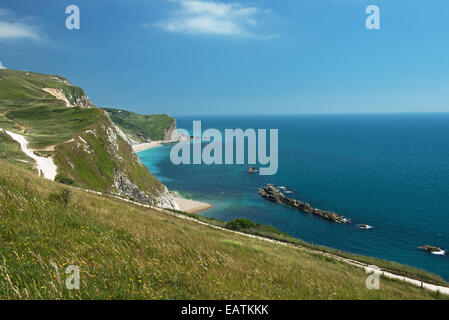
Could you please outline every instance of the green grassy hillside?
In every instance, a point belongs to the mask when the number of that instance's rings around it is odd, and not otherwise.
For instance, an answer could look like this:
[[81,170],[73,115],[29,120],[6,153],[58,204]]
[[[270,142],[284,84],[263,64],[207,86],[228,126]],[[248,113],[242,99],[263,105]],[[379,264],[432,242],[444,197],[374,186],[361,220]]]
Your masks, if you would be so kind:
[[[368,290],[365,286],[366,275],[363,270],[303,248],[288,247],[208,227],[194,222],[108,198],[92,194],[40,178],[30,172],[7,163],[4,159],[0,159],[0,255],[0,299],[240,299],[431,299],[444,297],[401,282],[381,278],[381,290]],[[65,270],[68,265],[77,265],[80,269],[80,290],[66,290],[65,285],[66,275]]]
[[[163,185],[149,173],[148,169],[141,164],[129,145],[123,139],[105,112],[92,104],[82,89],[72,85],[64,77],[10,70],[0,70],[0,128],[6,129],[24,135],[38,155],[52,157],[58,168],[57,180],[72,183],[77,186],[93,189],[104,192],[119,194],[148,202],[159,201],[166,191]],[[46,91],[54,90],[75,107],[68,107],[65,102]],[[18,162],[12,154],[6,158],[13,163]],[[167,123],[161,120],[157,125],[162,128]],[[2,134],[0,143],[9,139]]]
[[42,148],[68,140],[76,133],[88,127],[98,121],[99,110],[95,108],[67,108],[64,102],[57,99],[42,88],[60,89],[67,93],[66,97],[73,103],[85,96],[84,91],[80,88],[70,85],[65,78],[26,72],[10,70],[0,70],[0,128],[7,129],[30,137],[31,147],[36,148]]
[[176,126],[175,119],[165,114],[151,115],[143,115],[123,110],[108,108],[105,109],[110,117],[127,135],[131,136],[134,141],[138,143],[149,141],[162,140],[169,140],[167,137],[167,133]]
[[63,89],[67,94],[68,100],[74,105],[84,96],[84,92],[80,87],[72,86],[66,78],[59,76],[45,75],[36,73],[11,70],[0,70],[0,100],[2,103],[2,107],[25,107],[39,102],[53,102],[57,104],[62,104],[62,102],[57,101],[48,93],[40,89],[44,88]]
[[[363,270],[340,261],[338,257],[345,257],[377,265],[389,271],[436,284],[446,284],[438,277],[414,268],[372,258],[358,256],[308,244],[287,235],[269,226],[260,226],[244,219],[228,223],[191,214],[181,214],[217,226],[290,243],[296,247],[289,247],[216,229],[151,209],[147,209],[103,196],[86,193],[82,187],[158,205],[166,189],[140,162],[111,120],[115,114],[126,123],[137,123],[127,133],[139,139],[160,140],[175,126],[174,119],[167,116],[145,116],[108,109],[109,115],[91,103],[82,89],[72,85],[63,77],[0,69],[0,127],[24,135],[37,154],[52,157],[58,168],[57,180],[66,184],[49,181],[37,176],[33,161],[22,153],[19,144],[0,131],[0,299],[108,299],[112,298],[165,299],[402,299],[440,298],[440,296],[400,282],[382,279],[381,290],[367,290],[365,286],[366,275]],[[65,269],[69,264],[81,267],[81,290],[70,291],[65,288]],[[325,256],[322,252],[331,253],[335,256]]]

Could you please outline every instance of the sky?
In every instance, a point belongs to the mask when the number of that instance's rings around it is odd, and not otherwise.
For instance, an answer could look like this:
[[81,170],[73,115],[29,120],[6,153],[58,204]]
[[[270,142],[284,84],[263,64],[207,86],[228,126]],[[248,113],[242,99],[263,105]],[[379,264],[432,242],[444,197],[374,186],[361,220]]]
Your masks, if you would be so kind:
[[[97,107],[117,107],[145,114],[166,113],[171,115],[347,113],[422,112],[449,112],[449,2],[445,0],[239,0],[95,0],[0,0],[0,67],[66,76],[74,85],[82,87]],[[80,30],[66,29],[66,8],[76,4],[80,10]],[[376,5],[380,11],[380,29],[367,29],[365,22],[369,15],[365,11],[368,5]]]

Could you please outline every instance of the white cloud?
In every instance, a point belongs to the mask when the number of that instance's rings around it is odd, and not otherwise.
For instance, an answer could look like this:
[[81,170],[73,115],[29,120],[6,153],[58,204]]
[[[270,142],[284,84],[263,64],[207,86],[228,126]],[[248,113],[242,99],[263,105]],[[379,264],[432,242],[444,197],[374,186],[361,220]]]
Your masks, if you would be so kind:
[[7,69],[3,64],[1,60],[0,63],[0,69]]
[[39,40],[43,39],[43,35],[39,27],[28,22],[29,18],[21,19],[17,17],[12,11],[8,9],[4,9],[0,8],[0,40],[7,39],[22,39]]
[[253,29],[258,26],[258,17],[262,14],[268,11],[255,7],[246,7],[239,3],[228,3],[199,0],[171,0],[177,4],[178,8],[170,13],[170,17],[166,20],[155,23],[154,26],[170,32],[174,32],[190,34],[202,34],[232,36],[255,36]]
[[40,40],[41,38],[38,28],[34,26],[21,23],[13,23],[0,21],[0,39],[18,39],[20,38],[25,39]]

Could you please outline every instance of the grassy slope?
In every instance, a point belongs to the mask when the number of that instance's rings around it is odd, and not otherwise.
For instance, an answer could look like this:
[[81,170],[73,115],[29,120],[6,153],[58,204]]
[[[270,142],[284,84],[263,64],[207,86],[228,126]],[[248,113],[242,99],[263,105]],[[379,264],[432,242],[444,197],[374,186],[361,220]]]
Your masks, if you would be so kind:
[[[41,88],[54,88],[61,89],[77,98],[84,95],[83,89],[62,83],[51,76],[25,72],[10,70],[0,70],[0,115],[0,128],[7,129],[29,136],[32,148],[42,148],[69,140],[75,133],[92,125],[98,121],[98,117],[101,111],[97,109],[66,108],[65,104],[48,93]],[[62,81],[65,78],[59,77]]]
[[[125,172],[129,179],[141,189],[153,193],[158,191],[160,187],[160,183],[155,177],[151,175],[146,167],[140,163],[136,155],[132,152],[132,148],[118,136],[115,146],[118,148],[121,159],[113,158],[105,147],[109,143],[107,136],[102,127],[102,122],[100,122],[90,128],[96,132],[96,135],[84,133],[78,134],[89,144],[90,153],[86,154],[83,149],[75,146],[78,142],[67,143],[59,145],[54,159],[58,166],[59,170],[64,172],[64,174],[76,181],[78,186],[79,185],[105,192],[111,192],[111,187],[114,180],[114,169],[119,169]],[[70,163],[74,165],[75,169],[72,169]],[[102,116],[106,122],[106,117]]]
[[[99,299],[122,298],[153,299],[207,299],[211,298],[238,299],[406,299],[437,298],[437,295],[397,281],[381,279],[381,290],[366,290],[365,285],[366,275],[363,270],[307,251],[278,245],[217,230],[158,212],[72,189],[68,205],[57,198],[65,186],[39,178],[0,159],[0,280],[0,299],[25,298]],[[81,266],[81,290],[70,291],[65,289],[65,267],[72,264]]]
[[131,136],[135,141],[142,142],[150,140],[163,140],[165,131],[168,128],[176,121],[171,117],[165,114],[151,115],[141,115],[136,113],[123,110],[107,108],[106,110],[111,118],[123,131]]
[[439,285],[448,287],[449,285],[446,281],[439,276],[418,268],[394,262],[373,257],[359,255],[324,246],[317,245],[305,242],[281,231],[274,227],[269,225],[263,225],[257,224],[257,227],[244,229],[240,228],[236,229],[227,226],[234,221],[226,222],[213,218],[206,217],[196,214],[170,210],[173,212],[187,216],[212,225],[237,231],[274,240],[285,243],[299,246],[303,248],[312,250],[316,252],[321,252],[330,254],[339,257],[350,259],[369,265],[375,265],[386,271],[399,275],[411,278],[435,285]]
[[[105,192],[113,192],[114,169],[120,169],[129,179],[133,183],[149,195],[159,191],[162,187],[159,181],[150,174],[147,168],[142,165],[127,144],[118,136],[117,141],[118,151],[114,151],[119,157],[111,157],[110,145],[105,128],[109,125],[109,120],[101,109],[67,108],[64,103],[41,89],[44,88],[54,88],[64,90],[73,105],[74,99],[82,97],[84,93],[83,89],[64,83],[65,78],[57,76],[60,81],[56,80],[54,76],[10,70],[0,70],[0,128],[7,129],[25,135],[30,142],[32,148],[44,148],[49,146],[56,145],[56,152],[40,151],[40,155],[52,155],[58,168],[58,174],[66,178],[73,179],[76,185]],[[80,136],[87,141],[91,150],[90,154],[77,147],[78,142],[64,143],[72,138]],[[96,136],[86,135],[85,130],[96,130]]]
[[[32,142],[33,147],[43,147],[68,140],[76,134],[80,136],[89,143],[92,153],[88,155],[75,148],[73,143],[59,145],[53,155],[61,171],[75,180],[77,185],[84,186],[103,191],[109,191],[113,178],[111,174],[115,167],[125,168],[132,181],[144,190],[158,189],[159,182],[141,165],[134,158],[129,146],[119,138],[117,144],[125,165],[111,158],[106,151],[107,138],[102,130],[102,126],[106,121],[104,114],[97,108],[92,109],[66,108],[63,103],[41,90],[41,86],[63,89],[75,98],[81,96],[85,93],[79,88],[65,85],[49,76],[31,73],[27,75],[23,72],[7,70],[0,70],[0,123],[0,127],[27,135]],[[356,257],[360,260],[379,265],[398,273],[424,279],[429,282],[442,283],[443,281],[437,277],[416,269],[372,258],[362,257]],[[7,135],[0,133],[0,158],[4,157],[3,148],[7,149],[6,154],[7,158],[2,160],[23,168],[32,169],[32,165],[17,161],[17,159],[32,161],[20,152],[18,144],[10,139]],[[275,230],[271,230],[264,226],[264,229],[252,230],[246,230],[246,232],[261,234],[268,237],[305,246],[314,247],[299,240],[290,237]],[[354,258],[355,256],[327,248],[319,249]],[[99,134],[95,137],[84,132],[87,128],[95,130]],[[72,170],[68,162],[75,164],[76,170]],[[223,225],[221,221],[211,221],[216,224]]]

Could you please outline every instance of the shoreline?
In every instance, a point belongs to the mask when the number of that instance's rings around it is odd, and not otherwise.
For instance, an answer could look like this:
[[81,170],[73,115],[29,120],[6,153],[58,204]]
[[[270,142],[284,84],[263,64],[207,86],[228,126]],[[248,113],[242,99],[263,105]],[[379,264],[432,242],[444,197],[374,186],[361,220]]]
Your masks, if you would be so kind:
[[[230,233],[279,245],[296,248],[300,250],[305,250],[309,252],[320,254],[321,256],[328,257],[337,261],[342,262],[360,268],[364,269],[367,274],[376,274],[391,279],[408,283],[421,288],[441,294],[449,295],[449,287],[434,283],[427,279],[423,281],[420,277],[412,278],[399,272],[390,270],[383,267],[378,267],[369,263],[349,257],[347,257],[323,250],[308,247],[301,244],[286,242],[264,236],[257,235],[228,229],[184,215],[161,208],[155,207],[126,199],[113,195],[103,194],[96,191],[80,189],[81,188],[72,187],[88,193],[92,193],[101,196],[111,197],[120,201],[124,201],[139,206],[147,208],[151,208],[158,211],[178,218],[187,220],[218,230]],[[191,200],[174,197],[177,199],[192,201]]]
[[[213,207],[211,204],[206,202],[194,200],[187,199],[180,197],[174,197],[175,201],[178,206],[180,211],[183,211],[189,213],[198,213],[208,210]],[[142,151],[159,147],[167,143],[173,143],[177,141],[170,140],[168,141],[154,141],[141,143],[133,145],[132,147],[135,153],[141,152]]]
[[[174,191],[173,198],[174,202],[178,205],[178,210],[188,213],[195,214],[200,214],[209,210],[214,207],[209,203],[201,201],[203,199],[201,196],[199,197],[200,201],[187,199],[182,198],[174,189],[170,191]],[[153,142],[136,145],[132,146],[140,151],[158,147],[166,143],[173,143],[177,141],[151,141]],[[356,224],[356,228],[363,230],[368,230],[373,228],[372,226],[365,224]],[[448,251],[442,251],[440,252],[431,252],[431,255],[437,255],[444,256]],[[340,248],[334,244],[331,248],[345,252],[350,252]],[[213,217],[214,213],[210,215],[200,215],[206,217]],[[427,266],[424,270],[428,272],[432,272]],[[185,189],[181,187],[181,189],[188,192],[188,184]],[[442,273],[433,271],[441,277]],[[346,218],[342,217],[343,221],[347,222]],[[162,149],[158,152],[167,152]],[[334,214],[333,212],[329,211],[328,214]],[[173,178],[177,179],[180,177],[176,176]],[[413,264],[412,267],[419,268]],[[286,190],[286,187],[280,187],[285,190]],[[393,262],[393,260],[388,260]],[[190,180],[190,177],[187,178]]]
[[180,141],[174,140],[156,140],[154,141],[141,143],[133,145],[132,146],[133,151],[136,153],[146,150],[162,146],[164,144],[175,143]]
[[[213,207],[210,203],[200,201],[187,199],[177,196],[179,197],[173,197],[180,210],[189,213],[196,213],[203,212]],[[177,142],[172,140],[168,141],[154,141],[143,143],[137,144],[132,146],[133,150],[137,153],[146,150],[162,146],[164,144]]]
[[187,199],[179,197],[174,197],[174,198],[180,209],[180,211],[183,211],[189,213],[196,213],[203,212],[213,207],[210,203],[199,201]]
[[132,145],[132,147],[133,151],[137,153],[145,150],[161,146],[163,144],[159,141],[151,141],[153,142],[139,143],[141,144]]

